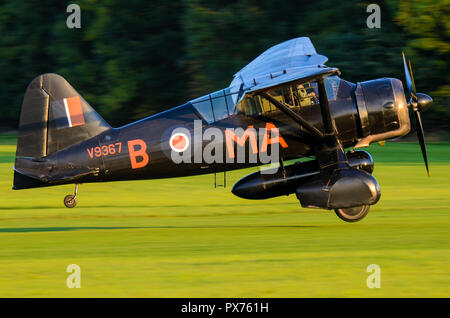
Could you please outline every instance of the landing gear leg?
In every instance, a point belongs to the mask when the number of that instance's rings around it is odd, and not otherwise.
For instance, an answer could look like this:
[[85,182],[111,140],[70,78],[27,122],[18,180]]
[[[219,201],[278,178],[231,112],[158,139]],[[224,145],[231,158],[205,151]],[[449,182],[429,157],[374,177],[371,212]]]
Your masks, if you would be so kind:
[[77,204],[77,198],[78,188],[79,184],[75,184],[75,188],[74,195],[69,195],[65,196],[64,201],[64,205],[68,208],[74,208]]

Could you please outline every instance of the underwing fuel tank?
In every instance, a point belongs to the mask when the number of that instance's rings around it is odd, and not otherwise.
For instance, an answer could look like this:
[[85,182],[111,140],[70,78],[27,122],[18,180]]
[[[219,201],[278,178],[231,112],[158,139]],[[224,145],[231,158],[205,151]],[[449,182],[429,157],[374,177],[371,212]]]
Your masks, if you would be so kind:
[[[242,198],[249,199],[264,199],[296,193],[299,186],[313,183],[321,178],[317,161],[314,160],[286,166],[284,170],[280,168],[276,173],[271,174],[266,171],[259,171],[246,176],[237,182],[232,189],[232,193]],[[355,151],[353,152],[348,152],[347,155],[350,167],[365,171],[364,174],[370,176],[374,168],[373,160],[369,153],[365,151]]]

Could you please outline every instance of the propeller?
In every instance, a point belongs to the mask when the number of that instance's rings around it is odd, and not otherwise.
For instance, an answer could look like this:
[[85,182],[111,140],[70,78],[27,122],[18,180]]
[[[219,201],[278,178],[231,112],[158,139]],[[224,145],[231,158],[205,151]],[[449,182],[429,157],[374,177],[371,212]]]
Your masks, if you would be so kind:
[[429,95],[421,93],[417,93],[414,80],[410,60],[407,65],[406,60],[404,53],[402,51],[404,69],[407,87],[410,95],[410,100],[407,106],[413,110],[418,138],[422,153],[428,176],[429,176],[429,169],[426,148],[424,137],[424,132],[420,112],[424,111],[430,107],[432,103],[432,99]]

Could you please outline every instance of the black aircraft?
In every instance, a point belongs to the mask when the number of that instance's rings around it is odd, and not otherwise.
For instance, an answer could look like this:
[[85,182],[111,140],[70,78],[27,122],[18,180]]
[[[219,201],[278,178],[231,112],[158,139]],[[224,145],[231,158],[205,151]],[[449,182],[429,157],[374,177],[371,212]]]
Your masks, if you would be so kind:
[[[323,65],[328,60],[325,56],[317,54],[309,38],[301,37],[284,42],[268,49],[236,74],[229,87],[196,99],[184,104],[119,128],[113,128],[90,106],[64,78],[55,74],[43,74],[34,79],[27,88],[22,106],[15,164],[13,190],[75,183],[75,193],[64,198],[66,207],[75,207],[79,183],[178,177],[221,172],[266,164],[270,155],[277,154],[278,169],[257,171],[239,180],[231,190],[236,196],[249,199],[263,199],[295,193],[302,206],[333,210],[342,220],[353,222],[362,219],[380,198],[379,184],[372,175],[374,164],[368,152],[353,149],[367,147],[371,143],[406,135],[411,130],[408,109],[413,110],[419,140],[427,171],[428,166],[420,112],[425,110],[433,103],[430,96],[416,92],[410,64],[403,58],[407,87],[412,98],[407,103],[401,81],[393,78],[382,78],[354,84],[340,78],[340,70]],[[285,166],[285,161],[300,158],[314,158]]]

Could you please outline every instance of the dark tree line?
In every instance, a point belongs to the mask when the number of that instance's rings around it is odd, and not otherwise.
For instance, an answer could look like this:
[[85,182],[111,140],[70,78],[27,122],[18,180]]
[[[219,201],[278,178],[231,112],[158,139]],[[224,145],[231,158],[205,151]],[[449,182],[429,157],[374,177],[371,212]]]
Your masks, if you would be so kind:
[[[381,29],[369,29],[366,24],[367,16],[366,7],[371,1],[346,1],[324,0],[309,1],[227,0],[172,0],[122,1],[116,0],[63,2],[55,0],[9,0],[0,2],[0,91],[1,127],[10,129],[16,127],[25,88],[34,77],[44,72],[54,72],[63,75],[103,117],[114,125],[120,125],[177,105],[197,96],[228,86],[233,74],[270,46],[297,36],[310,36],[317,51],[329,58],[328,65],[340,67],[343,78],[355,82],[380,77],[396,77],[404,80],[400,51],[405,51],[412,61],[417,90],[431,95],[435,100],[434,107],[424,114],[426,129],[436,128],[449,130],[450,124],[450,71],[450,6],[447,0],[393,0],[377,1],[381,8]],[[77,3],[81,8],[81,29],[68,29],[66,25],[66,8],[69,3]]]

